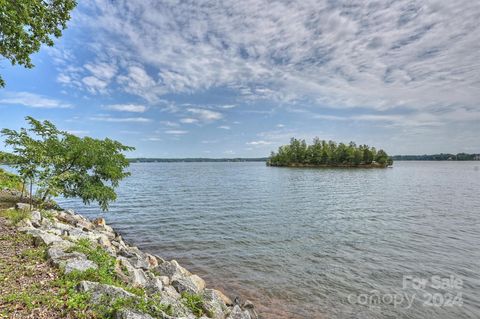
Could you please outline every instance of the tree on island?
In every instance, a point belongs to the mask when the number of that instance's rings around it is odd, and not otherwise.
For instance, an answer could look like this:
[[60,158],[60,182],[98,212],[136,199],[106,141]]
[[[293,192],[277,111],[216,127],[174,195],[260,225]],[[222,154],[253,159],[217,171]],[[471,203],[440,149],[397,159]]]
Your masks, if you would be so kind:
[[373,147],[366,145],[357,146],[353,141],[347,145],[343,143],[336,143],[332,141],[327,141],[314,138],[313,143],[309,145],[303,140],[292,138],[289,145],[280,146],[277,152],[272,152],[267,162],[267,165],[276,166],[336,166],[363,167],[367,166],[376,167],[385,167],[393,164],[393,161],[383,149],[378,151]]
[[135,149],[108,138],[102,140],[86,137],[81,138],[67,132],[58,130],[55,125],[48,121],[38,121],[31,117],[25,117],[31,128],[22,128],[18,131],[3,128],[1,132],[5,139],[5,144],[13,149],[12,153],[3,152],[0,159],[14,167],[23,180],[23,184],[29,183],[38,185],[37,193],[42,202],[54,196],[75,197],[81,198],[86,205],[96,201],[103,210],[108,210],[108,204],[116,199],[115,189],[121,180],[130,174],[124,170],[129,166],[129,162],[122,152]]
[[[70,18],[70,12],[76,7],[76,0],[0,0],[0,55],[10,61],[12,65],[18,64],[30,69],[34,66],[31,60],[30,55],[40,50],[42,43],[52,47],[54,43],[52,36],[59,38],[66,27],[66,23]],[[4,87],[5,83],[0,75],[0,87]]]

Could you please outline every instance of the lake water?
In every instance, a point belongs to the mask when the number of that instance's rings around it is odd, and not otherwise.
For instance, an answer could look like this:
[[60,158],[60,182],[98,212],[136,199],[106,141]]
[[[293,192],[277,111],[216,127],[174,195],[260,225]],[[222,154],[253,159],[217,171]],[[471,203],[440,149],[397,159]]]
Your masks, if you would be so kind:
[[[263,318],[480,318],[480,162],[396,162],[391,169],[298,169],[266,167],[264,163],[139,163],[130,165],[132,176],[125,180],[118,190],[118,200],[104,216],[129,242],[166,259],[175,259],[192,271],[203,277],[209,285],[252,300]],[[64,200],[60,203],[90,217],[102,215],[97,207],[85,207],[78,201]],[[425,288],[413,287],[410,279],[403,288],[404,275],[426,280]],[[438,278],[457,279],[456,283],[435,289]],[[407,298],[414,301],[409,308]]]

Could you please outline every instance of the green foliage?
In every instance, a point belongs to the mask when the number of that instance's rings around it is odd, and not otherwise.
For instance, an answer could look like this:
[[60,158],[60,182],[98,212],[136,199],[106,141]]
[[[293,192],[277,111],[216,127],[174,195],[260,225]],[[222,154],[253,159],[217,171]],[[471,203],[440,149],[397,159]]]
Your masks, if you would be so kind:
[[386,167],[393,164],[392,159],[382,149],[377,152],[375,148],[364,145],[357,146],[353,141],[347,145],[343,143],[336,143],[332,141],[326,141],[315,138],[311,145],[307,145],[305,140],[301,140],[292,138],[289,145],[280,146],[277,153],[273,152],[267,162],[268,165],[277,166],[293,166],[297,165],[302,166],[353,166],[372,165],[375,161],[375,165]]
[[181,300],[184,306],[185,306],[192,311],[192,313],[198,317],[201,317],[204,313],[205,315],[204,304],[204,300],[202,295],[196,294],[192,294],[187,292],[183,292],[181,295],[182,299]]
[[133,298],[118,298],[112,302],[108,300],[92,308],[101,318],[114,318],[117,311],[126,308],[138,310],[143,313],[147,313],[155,317],[164,317],[164,314],[172,315],[172,311],[171,306],[163,305],[160,295],[154,295],[147,298],[144,290],[140,288],[135,288],[127,285],[118,278],[115,272],[115,258],[111,256],[102,248],[87,239],[79,239],[75,245],[67,251],[72,252],[74,251],[84,253],[88,259],[96,263],[99,268],[95,270],[91,269],[83,272],[75,271],[64,275],[59,282],[59,286],[64,288],[70,297],[68,304],[73,310],[83,306],[88,307],[88,295],[80,295],[75,289],[82,280],[92,281],[115,286],[120,287],[138,296]]
[[26,210],[18,209],[8,209],[6,210],[0,211],[0,216],[1,216],[9,220],[13,225],[17,225],[19,222],[29,217],[30,217],[30,212]]
[[438,154],[426,155],[397,155],[393,156],[393,160],[408,161],[408,160],[421,161],[469,161],[480,160],[480,154],[473,154],[461,153],[455,154],[443,153]]
[[67,251],[71,252],[75,251],[80,252],[86,255],[88,259],[96,263],[98,267],[96,270],[90,269],[84,272],[77,272],[73,271],[65,276],[70,280],[78,282],[84,280],[93,281],[110,285],[123,286],[122,282],[118,280],[115,271],[115,258],[111,256],[103,249],[92,243],[87,239],[79,239],[75,245]]
[[7,172],[0,168],[0,190],[3,189],[13,189],[21,191],[22,189],[22,181],[20,177],[16,175]]
[[130,164],[122,152],[133,150],[134,148],[125,146],[118,142],[110,139],[101,140],[88,137],[81,138],[63,131],[58,130],[54,124],[48,121],[38,121],[31,117],[26,117],[30,129],[23,128],[18,131],[3,128],[1,132],[5,139],[5,144],[14,149],[12,154],[4,154],[4,158],[17,170],[24,181],[33,180],[37,182],[42,201],[44,201],[52,196],[80,197],[86,205],[96,200],[103,210],[107,210],[109,202],[114,201],[116,197],[115,189],[123,178],[128,177],[129,173],[124,171]]
[[96,306],[96,311],[99,315],[100,318],[116,318],[116,313],[123,309],[133,309],[138,311],[142,313],[148,314],[155,318],[164,318],[165,314],[169,316],[173,316],[172,305],[166,305],[162,303],[160,295],[154,295],[147,298],[118,298],[112,301],[107,299],[103,302],[100,303],[100,305]]
[[[70,18],[70,13],[76,5],[76,0],[0,0],[0,55],[9,60],[13,65],[18,64],[30,69],[34,66],[31,60],[30,55],[40,50],[42,43],[52,47],[54,43],[52,36],[57,38],[61,36],[67,22]],[[6,85],[0,76],[0,87]]]

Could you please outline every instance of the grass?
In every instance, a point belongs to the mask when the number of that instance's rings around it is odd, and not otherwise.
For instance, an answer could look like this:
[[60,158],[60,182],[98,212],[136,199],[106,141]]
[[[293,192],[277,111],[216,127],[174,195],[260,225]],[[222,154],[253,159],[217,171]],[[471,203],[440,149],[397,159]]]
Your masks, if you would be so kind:
[[16,232],[9,232],[0,237],[0,245],[2,249],[2,255],[0,259],[0,318],[10,318],[14,313],[18,318],[29,316],[33,311],[37,312],[41,308],[42,318],[60,318],[64,317],[75,318],[98,318],[89,305],[89,296],[75,291],[76,283],[65,278],[55,269],[48,265],[46,257],[46,246],[33,247],[33,236]]
[[123,309],[133,309],[139,311],[139,312],[148,314],[155,318],[163,318],[166,314],[171,317],[173,313],[171,305],[166,305],[162,303],[160,295],[155,295],[148,298],[118,298],[112,301],[108,300],[103,300],[97,308],[97,312],[101,318],[115,318],[118,312]]
[[181,295],[182,299],[181,300],[184,306],[185,306],[192,311],[192,312],[195,316],[200,317],[205,314],[209,317],[211,317],[211,314],[206,312],[204,308],[204,299],[202,295],[198,294],[194,294],[186,292],[183,292]]
[[67,252],[72,252],[74,251],[82,253],[86,255],[88,259],[94,262],[98,265],[98,269],[94,270],[93,269],[80,273],[73,272],[67,275],[78,281],[85,280],[93,281],[105,284],[121,287],[125,285],[117,278],[115,271],[115,265],[116,261],[114,257],[110,256],[105,250],[92,243],[87,239],[81,239],[77,241],[75,246],[67,250]]
[[[90,318],[115,318],[117,312],[125,308],[132,309],[149,314],[154,317],[164,317],[164,314],[172,315],[172,307],[162,303],[160,294],[147,297],[144,290],[130,287],[118,279],[115,274],[115,259],[109,255],[102,249],[85,239],[81,239],[70,250],[84,253],[87,257],[98,265],[98,270],[88,270],[84,272],[74,271],[68,274],[58,273],[56,279],[49,282],[30,284],[24,289],[13,287],[12,291],[0,297],[0,305],[5,304],[9,305],[6,309],[0,308],[0,318],[7,317],[18,309],[30,311],[39,307],[44,307],[57,311],[56,316],[85,319]],[[26,248],[18,254],[9,266],[0,262],[0,286],[8,280],[31,277],[35,275],[36,264],[46,263],[46,246]],[[90,294],[78,291],[77,288],[82,279],[120,287],[136,295],[136,297],[128,298],[120,298],[113,300],[106,300],[97,305],[92,304]],[[32,242],[32,236],[18,233],[15,238],[8,236],[0,236],[0,241],[7,240],[14,243]]]
[[7,209],[5,210],[0,210],[0,216],[5,218],[9,220],[13,225],[16,225],[21,221],[29,217],[30,217],[30,213],[28,210],[16,209]]
[[[162,317],[166,314],[171,316],[173,312],[172,306],[163,304],[159,294],[147,296],[144,289],[133,287],[120,280],[116,273],[116,259],[108,254],[103,248],[87,239],[80,239],[67,252],[80,252],[86,255],[88,259],[97,264],[98,270],[90,269],[84,272],[74,271],[68,274],[62,272],[55,269],[49,270],[54,273],[53,278],[45,278],[41,281],[36,281],[36,275],[45,277],[45,273],[40,273],[38,266],[42,264],[49,268],[47,260],[46,246],[33,247],[33,239],[31,235],[16,232],[14,233],[0,234],[0,245],[8,244],[15,248],[15,253],[8,257],[0,258],[0,292],[0,318],[8,318],[11,314],[19,311],[30,312],[40,307],[44,309],[47,313],[51,313],[50,317],[64,317],[85,319],[90,318],[114,318],[119,310],[126,308],[146,313],[154,317]],[[96,305],[92,303],[90,294],[77,291],[78,284],[84,280],[97,282],[122,288],[136,296],[131,298],[121,298]],[[202,296],[183,294],[182,301],[195,315],[200,316],[204,313],[202,309],[203,301]],[[9,209],[0,211],[0,215],[8,220],[11,224],[15,225],[26,218],[30,217],[30,212],[21,210]],[[18,288],[17,281],[29,279],[33,282]],[[49,219],[54,217],[42,211],[42,216]],[[24,247],[19,251],[18,246]]]
[[[71,287],[73,282],[75,288],[82,280],[86,280],[116,286],[124,289],[137,296],[134,298],[119,298],[111,302],[110,300],[101,303],[94,308],[96,313],[98,313],[100,318],[114,318],[116,313],[121,309],[125,308],[134,309],[143,313],[147,313],[155,317],[163,317],[163,314],[172,315],[172,311],[171,306],[164,305],[161,301],[160,295],[154,295],[148,297],[144,289],[129,286],[117,278],[115,270],[116,260],[98,245],[91,242],[87,239],[79,239],[75,245],[67,251],[74,252],[72,251],[80,252],[86,255],[88,259],[96,263],[99,268],[95,270],[91,269],[84,272],[75,271],[65,275],[63,280],[67,282],[67,287]],[[80,301],[84,300],[80,297]],[[82,306],[82,304],[76,306]]]

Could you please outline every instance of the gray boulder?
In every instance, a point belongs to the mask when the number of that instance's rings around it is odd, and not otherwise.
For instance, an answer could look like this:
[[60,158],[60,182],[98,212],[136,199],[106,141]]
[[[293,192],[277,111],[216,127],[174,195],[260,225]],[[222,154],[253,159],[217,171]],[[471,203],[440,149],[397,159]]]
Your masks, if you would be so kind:
[[154,318],[147,314],[145,314],[135,311],[128,309],[123,309],[125,310],[121,310],[116,313],[116,319],[154,319]]
[[34,227],[39,227],[41,226],[42,218],[41,213],[38,211],[33,211],[31,214],[31,222]]
[[192,276],[177,278],[172,281],[172,285],[179,293],[188,292],[192,294],[196,294],[202,291],[205,287],[205,282],[201,278],[196,275],[190,275]]
[[158,265],[157,267],[153,268],[154,272],[159,275],[162,276],[167,276],[172,281],[179,278],[185,277],[191,275],[191,273],[187,270],[181,266],[174,260],[170,261],[170,262],[166,261]]
[[65,242],[62,238],[57,235],[52,234],[40,229],[31,229],[26,231],[26,232],[34,237],[34,244],[37,246],[44,244],[48,246],[50,245]]
[[216,319],[224,319],[227,308],[226,304],[224,302],[221,297],[217,294],[215,290],[211,289],[205,289],[202,294],[204,301],[204,308],[207,313],[211,314],[211,318]]
[[23,203],[19,202],[15,204],[15,208],[19,210],[30,210],[30,204],[26,203]]
[[96,304],[106,302],[104,301],[112,302],[116,299],[121,298],[138,298],[133,294],[121,288],[109,285],[102,284],[94,282],[86,281],[81,281],[77,289],[81,292],[85,292],[90,293],[92,298],[92,302]]
[[146,291],[151,295],[162,292],[163,288],[163,284],[161,279],[152,275],[149,274],[151,273],[147,273],[147,283],[145,287]]
[[145,287],[147,284],[147,278],[144,271],[133,266],[127,258],[120,256],[121,257],[117,257],[117,262],[120,266],[120,271],[125,270],[127,273],[128,282],[134,286],[139,287]]
[[87,259],[87,258],[83,253],[75,252],[68,253],[64,251],[66,248],[58,245],[54,245],[54,246],[49,247],[47,251],[47,255],[52,264],[58,267],[64,267],[66,263],[67,260],[72,259]]
[[250,313],[247,311],[242,310],[238,305],[235,305],[231,312],[227,318],[228,319],[251,319]]
[[73,271],[78,271],[83,272],[90,269],[98,269],[98,266],[93,262],[87,259],[77,258],[73,258],[75,259],[70,259],[65,262],[65,270],[64,270],[66,274],[70,273]]
[[193,281],[192,281],[188,278],[179,278],[172,281],[172,286],[176,289],[178,293],[189,292],[187,293],[195,294],[199,292],[199,291]]

